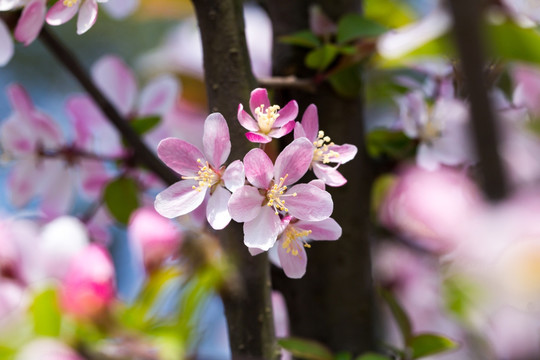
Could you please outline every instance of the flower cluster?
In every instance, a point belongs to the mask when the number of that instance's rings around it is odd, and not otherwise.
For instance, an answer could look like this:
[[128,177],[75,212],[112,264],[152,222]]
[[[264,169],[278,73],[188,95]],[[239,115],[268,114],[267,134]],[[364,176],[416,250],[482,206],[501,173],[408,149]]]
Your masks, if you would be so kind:
[[[244,111],[241,103],[238,109],[238,120],[249,132],[245,135],[251,142],[265,144],[294,130],[294,139],[277,157],[274,163],[262,147],[250,150],[241,161],[237,159],[225,166],[231,150],[229,131],[225,118],[220,113],[212,113],[205,121],[203,139],[203,151],[185,141],[174,138],[166,138],[158,144],[158,156],[171,168],[181,175],[182,179],[157,195],[154,208],[163,216],[173,218],[190,213],[201,206],[206,206],[206,217],[211,227],[217,230],[225,228],[232,219],[243,224],[244,242],[253,255],[273,248],[277,250],[279,262],[288,277],[299,278],[305,274],[307,261],[305,249],[310,247],[308,240],[337,240],[341,235],[341,228],[330,216],[333,210],[332,196],[325,190],[325,183],[330,186],[342,186],[347,181],[337,170],[338,166],[354,158],[357,151],[355,145],[335,145],[323,131],[319,131],[316,105],[310,105],[304,113],[301,124],[294,121],[298,113],[298,104],[293,100],[280,110],[279,106],[270,104],[266,89],[259,88],[252,92],[250,100],[251,116]],[[311,168],[319,179],[306,183],[298,183]],[[337,164],[333,168],[330,163]]]

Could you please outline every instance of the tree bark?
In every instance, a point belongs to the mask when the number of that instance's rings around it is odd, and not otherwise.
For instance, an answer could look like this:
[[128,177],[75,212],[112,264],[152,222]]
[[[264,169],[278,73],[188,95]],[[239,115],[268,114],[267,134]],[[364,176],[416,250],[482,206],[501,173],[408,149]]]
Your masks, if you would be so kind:
[[[230,160],[241,159],[251,147],[244,135],[245,131],[237,121],[236,112],[239,103],[248,104],[250,92],[256,85],[251,69],[244,31],[242,0],[193,0],[203,43],[205,78],[210,111],[222,113],[228,122],[231,135],[232,149]],[[230,343],[233,359],[277,359],[278,353],[274,331],[271,301],[271,285],[267,253],[252,257],[243,243],[243,230],[239,223],[231,223],[225,231],[220,232],[222,243],[228,255],[235,261],[238,272],[238,287],[222,293],[228,325]]]
[[[280,103],[284,103],[290,98],[296,99],[304,110],[311,102],[317,105],[321,129],[337,144],[348,143],[356,145],[360,151],[354,160],[339,168],[348,181],[345,186],[338,188],[327,188],[334,198],[334,212],[332,216],[343,227],[343,236],[336,242],[316,242],[308,252],[309,261],[306,275],[300,280],[286,279],[279,270],[274,273],[275,286],[284,293],[289,311],[292,335],[319,340],[335,351],[347,351],[357,354],[374,348],[374,329],[375,317],[371,268],[369,232],[370,196],[372,177],[370,162],[365,151],[364,139],[363,108],[362,98],[346,99],[336,94],[327,83],[321,83],[314,94],[293,89],[276,91],[276,96],[281,97]],[[274,27],[274,45],[273,70],[275,75],[283,76],[296,75],[300,77],[313,76],[303,65],[305,51],[297,47],[293,47],[279,43],[279,37],[309,28],[308,7],[315,2],[306,0],[286,1],[267,1],[268,10]],[[361,1],[353,0],[319,1],[325,13],[336,19],[348,12],[361,10]]]

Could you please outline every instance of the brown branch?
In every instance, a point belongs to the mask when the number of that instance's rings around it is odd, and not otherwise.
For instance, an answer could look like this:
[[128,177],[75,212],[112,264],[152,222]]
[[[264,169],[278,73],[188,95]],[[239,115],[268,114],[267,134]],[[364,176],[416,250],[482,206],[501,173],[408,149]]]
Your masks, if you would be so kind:
[[56,58],[77,80],[93,99],[109,120],[121,134],[134,151],[134,158],[147,167],[169,185],[178,181],[179,177],[159,160],[155,154],[148,148],[141,138],[131,127],[126,119],[122,117],[110,102],[95,85],[73,53],[66,47],[62,43],[55,35],[44,26],[39,36],[40,39],[47,48]]
[[465,89],[470,100],[470,104],[474,139],[477,153],[479,157],[479,168],[481,173],[483,189],[488,199],[495,201],[503,199],[508,194],[508,187],[504,170],[498,149],[499,132],[493,111],[490,105],[487,93],[488,88],[485,73],[484,47],[481,40],[482,9],[480,0],[448,0],[454,21],[454,35],[460,57],[465,79]]
[[312,93],[316,91],[316,83],[311,79],[304,79],[298,78],[295,76],[291,75],[289,76],[280,77],[278,76],[272,77],[258,78],[257,80],[260,87],[268,88],[281,89],[281,88],[302,90],[308,92]]

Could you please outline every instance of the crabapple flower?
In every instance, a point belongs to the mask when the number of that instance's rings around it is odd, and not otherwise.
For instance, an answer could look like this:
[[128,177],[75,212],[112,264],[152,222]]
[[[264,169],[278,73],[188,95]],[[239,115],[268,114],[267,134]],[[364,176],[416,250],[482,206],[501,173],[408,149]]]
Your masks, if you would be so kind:
[[231,193],[241,187],[245,182],[244,165],[238,160],[233,162],[227,167],[222,166],[230,155],[231,145],[228,126],[225,119],[219,112],[208,115],[204,125],[203,142],[204,154],[196,147],[182,140],[174,138],[168,138],[161,141],[158,146],[157,152],[161,160],[172,169],[182,175],[182,179],[157,195],[154,206],[157,212],[166,218],[173,218],[190,213],[202,204],[207,194],[209,195],[206,211],[207,220],[214,229],[222,229],[227,226],[231,219],[227,207]]
[[251,185],[245,185],[238,189],[230,198],[228,207],[231,216],[235,221],[244,223],[244,244],[251,248],[256,248],[266,251],[273,246],[281,230],[281,221],[280,214],[289,214],[300,220],[309,221],[320,221],[329,217],[333,210],[333,203],[329,193],[312,184],[298,184],[289,188],[289,186],[299,180],[308,170],[313,157],[313,146],[310,141],[305,138],[300,138],[295,140],[284,149],[278,156],[274,166],[266,153],[260,149],[253,149],[244,156],[244,164],[246,176]]
[[12,57],[14,53],[14,46],[9,29],[4,22],[0,19],[0,66],[4,66],[9,62]]
[[[296,123],[294,131],[294,139],[304,137],[311,141],[313,145],[313,157],[311,166],[317,178],[323,180],[325,184],[336,187],[344,185],[347,181],[337,170],[338,166],[353,159],[357,152],[356,146],[348,144],[340,145],[335,145],[331,140],[324,132],[319,130],[319,125],[317,112],[317,108],[314,104],[310,104],[304,113],[301,123]],[[328,165],[330,163],[336,163],[336,168]]]
[[292,100],[282,109],[277,105],[270,105],[268,94],[266,89],[258,88],[251,92],[250,101],[250,106],[251,112],[254,117],[250,116],[243,108],[243,104],[239,104],[237,116],[241,125],[249,131],[246,136],[249,141],[256,143],[266,143],[270,142],[272,138],[279,138],[289,133],[294,129],[295,119],[298,113],[298,106],[296,101]]
[[94,24],[97,18],[98,12],[98,2],[103,3],[107,2],[109,0],[59,0],[51,7],[47,13],[46,18],[47,23],[54,26],[61,25],[72,19],[78,11],[77,26],[77,34],[81,35],[90,29]]
[[419,166],[429,170],[437,170],[441,164],[453,166],[473,161],[474,156],[468,139],[468,112],[465,104],[455,99],[441,98],[437,99],[432,109],[429,109],[424,97],[420,91],[414,91],[397,99],[400,111],[400,117],[404,132],[408,137],[421,140],[417,150],[416,161]]

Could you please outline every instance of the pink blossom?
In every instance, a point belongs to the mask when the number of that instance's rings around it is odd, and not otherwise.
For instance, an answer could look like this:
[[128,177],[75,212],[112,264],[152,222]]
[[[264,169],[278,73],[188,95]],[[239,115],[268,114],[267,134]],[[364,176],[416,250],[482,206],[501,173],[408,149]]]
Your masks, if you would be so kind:
[[289,188],[290,185],[296,182],[307,172],[313,157],[313,146],[310,141],[305,138],[300,138],[295,140],[284,149],[278,156],[274,166],[266,153],[260,149],[252,149],[244,158],[246,177],[251,185],[244,185],[231,196],[228,207],[231,216],[235,221],[244,223],[244,243],[251,248],[256,248],[266,251],[274,245],[281,229],[280,213],[284,214],[288,213],[298,219],[305,221],[320,221],[326,219],[332,214],[333,204],[330,194],[316,186],[311,184],[298,184]]
[[36,338],[24,346],[16,356],[15,360],[34,360],[38,359],[43,360],[83,360],[75,351],[59,341],[52,338]]
[[14,47],[10,32],[8,28],[4,22],[0,19],[0,66],[4,66],[9,62],[12,57],[14,53]]
[[266,143],[270,142],[272,138],[279,138],[291,132],[294,127],[294,120],[298,113],[298,106],[296,101],[292,100],[282,109],[277,105],[270,105],[267,90],[262,88],[258,88],[252,91],[250,98],[250,107],[253,117],[243,110],[243,105],[239,103],[238,112],[238,119],[241,125],[249,131],[246,135],[249,141],[257,143]]
[[98,245],[92,244],[85,249],[72,259],[69,269],[63,281],[60,295],[62,307],[68,312],[80,318],[91,318],[97,316],[105,310],[115,298],[115,288],[114,269],[112,261],[105,249]]
[[77,34],[81,35],[90,29],[94,24],[97,18],[98,12],[98,2],[104,3],[109,0],[59,0],[51,7],[47,13],[46,18],[47,23],[54,26],[64,24],[73,18],[78,11],[77,28]]
[[182,241],[182,235],[179,229],[169,220],[162,217],[152,208],[140,208],[132,214],[130,220],[128,227],[128,232],[130,240],[136,250],[141,256],[146,269],[151,269],[158,265],[166,259],[176,254]]
[[208,201],[206,213],[207,220],[214,229],[223,229],[232,220],[226,207],[232,193],[245,183],[244,166],[239,160],[233,162],[227,167],[222,166],[230,154],[231,146],[228,127],[225,118],[219,113],[213,113],[208,116],[205,122],[203,138],[204,155],[198,148],[182,140],[174,138],[163,139],[158,146],[158,156],[171,168],[182,175],[182,179],[157,195],[155,202],[155,207],[158,213],[168,218],[174,218],[191,212],[202,204],[207,194],[210,196]]
[[[324,132],[319,130],[319,125],[317,112],[317,108],[314,104],[310,104],[304,113],[301,123],[296,123],[294,131],[294,139],[305,137],[312,142],[314,153],[311,166],[317,178],[323,180],[326,185],[333,186],[343,186],[347,181],[337,170],[338,166],[353,159],[357,152],[356,146],[348,144],[340,145],[335,145],[331,140]],[[334,167],[327,164],[332,163],[338,164]]]

